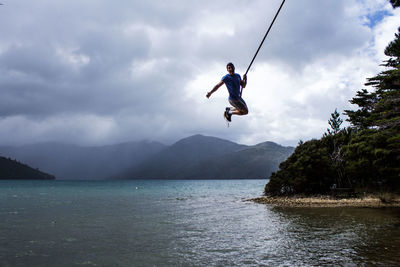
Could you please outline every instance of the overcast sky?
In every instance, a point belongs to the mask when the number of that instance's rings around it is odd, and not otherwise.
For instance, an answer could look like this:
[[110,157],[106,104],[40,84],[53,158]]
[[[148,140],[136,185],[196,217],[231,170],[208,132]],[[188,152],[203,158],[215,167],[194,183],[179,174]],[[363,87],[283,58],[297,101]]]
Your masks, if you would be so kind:
[[385,58],[383,50],[400,26],[399,9],[393,10],[388,0],[287,0],[248,75],[248,84],[242,95],[249,107],[249,115],[241,117],[235,116],[229,128],[223,118],[223,111],[228,104],[226,87],[222,87],[208,100],[205,95],[226,73],[225,64],[232,61],[241,75],[245,71],[282,0],[205,0],[201,1],[177,0],[122,0],[118,1],[90,0],[3,0],[0,9],[0,145],[54,141],[88,145],[113,144],[128,141],[153,140],[169,144],[193,134],[210,135],[249,145],[270,140],[285,145],[296,145],[298,141],[321,137],[328,127],[329,116],[337,108],[341,113],[346,109],[353,109],[348,102],[370,77],[382,70],[379,65]]

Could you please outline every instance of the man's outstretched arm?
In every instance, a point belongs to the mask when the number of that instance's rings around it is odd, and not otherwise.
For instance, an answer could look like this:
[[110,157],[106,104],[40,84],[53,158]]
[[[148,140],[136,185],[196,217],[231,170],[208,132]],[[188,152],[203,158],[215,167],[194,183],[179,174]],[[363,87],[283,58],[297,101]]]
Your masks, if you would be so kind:
[[241,80],[240,85],[241,83],[242,88],[245,88],[247,84],[247,76],[245,73],[243,76],[243,80]]
[[211,91],[207,93],[206,97],[208,98],[216,91],[225,83],[221,80],[218,84],[215,85]]

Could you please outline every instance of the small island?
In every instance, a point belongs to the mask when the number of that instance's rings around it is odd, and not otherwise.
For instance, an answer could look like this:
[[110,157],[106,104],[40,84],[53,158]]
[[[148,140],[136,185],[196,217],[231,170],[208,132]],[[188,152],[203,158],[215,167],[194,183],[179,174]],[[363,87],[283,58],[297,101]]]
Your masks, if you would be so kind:
[[280,164],[278,171],[273,173],[265,187],[264,192],[265,197],[253,199],[257,203],[273,204],[283,206],[308,206],[317,207],[340,206],[375,207],[400,207],[400,71],[400,28],[394,40],[388,44],[384,52],[389,58],[382,64],[387,68],[374,77],[367,79],[366,86],[372,87],[372,90],[362,89],[348,102],[358,106],[357,110],[345,110],[350,126],[346,128],[341,128],[343,121],[336,109],[328,122],[330,127],[320,139],[314,139],[306,142],[300,141],[293,154]]

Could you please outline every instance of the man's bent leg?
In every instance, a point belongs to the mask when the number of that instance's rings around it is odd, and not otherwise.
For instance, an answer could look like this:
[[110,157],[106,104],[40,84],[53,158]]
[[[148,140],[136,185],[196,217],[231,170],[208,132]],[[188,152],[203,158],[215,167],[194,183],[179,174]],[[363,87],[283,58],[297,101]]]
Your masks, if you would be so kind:
[[239,115],[244,115],[248,114],[248,110],[247,106],[245,102],[242,98],[238,99],[229,99],[230,104],[235,108],[232,110],[232,114]]

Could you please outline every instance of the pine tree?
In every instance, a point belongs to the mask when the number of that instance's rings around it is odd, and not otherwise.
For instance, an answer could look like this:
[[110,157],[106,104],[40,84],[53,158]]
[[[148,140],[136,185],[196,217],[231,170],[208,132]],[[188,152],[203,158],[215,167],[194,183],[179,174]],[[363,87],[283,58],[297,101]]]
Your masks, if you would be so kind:
[[340,132],[340,127],[343,122],[344,121],[340,118],[340,114],[337,111],[337,109],[335,109],[335,112],[331,114],[331,117],[329,121],[328,122],[331,128],[332,129],[327,129],[328,135],[334,135]]
[[376,90],[375,92],[377,100],[370,113],[369,122],[370,125],[383,129],[393,128],[400,129],[400,27],[399,29],[399,33],[395,34],[395,40],[389,43],[385,50],[385,54],[390,57],[386,62],[385,67],[390,68],[387,70],[382,72],[376,76],[368,79],[367,85],[373,86]]
[[343,122],[336,108],[334,112],[335,113],[331,113],[331,117],[328,123],[331,129],[327,129],[327,134],[324,134],[324,138],[332,141],[329,143],[332,143],[329,156],[333,169],[335,169],[337,173],[336,185],[339,187],[343,187],[345,175],[344,167],[345,161],[342,148],[343,144],[341,136],[339,133],[341,132],[341,125]]
[[[345,157],[347,161],[347,173],[360,184],[370,187],[375,187],[379,185],[384,185],[390,190],[400,190],[400,28],[399,28],[394,40],[388,44],[384,52],[390,58],[385,61],[383,65],[386,69],[374,77],[368,79],[365,85],[373,88],[372,93],[365,89],[358,92],[356,96],[350,102],[359,106],[359,109],[355,111],[345,111],[348,116],[352,126],[358,130],[358,134],[354,135],[349,144],[345,148]],[[391,1],[393,7],[400,6],[400,1]]]
[[359,106],[359,109],[355,111],[349,110],[345,110],[345,113],[348,117],[347,121],[351,122],[354,127],[360,130],[362,129],[366,129],[370,126],[369,124],[369,120],[372,111],[374,107],[378,101],[376,93],[370,93],[367,89],[363,89],[357,92],[356,97],[355,97],[349,101],[351,104],[355,104]]
[[370,92],[366,89],[357,92],[357,95],[349,102],[359,106],[359,110],[355,111],[346,110],[345,112],[353,126],[359,129],[369,129],[374,128],[383,129],[394,128],[399,129],[400,125],[400,27],[399,29],[399,33],[395,34],[396,39],[388,45],[385,50],[385,54],[390,57],[383,65],[388,69],[380,73],[376,76],[368,79],[368,82],[364,85],[373,87],[375,91]]

